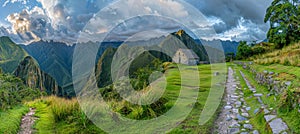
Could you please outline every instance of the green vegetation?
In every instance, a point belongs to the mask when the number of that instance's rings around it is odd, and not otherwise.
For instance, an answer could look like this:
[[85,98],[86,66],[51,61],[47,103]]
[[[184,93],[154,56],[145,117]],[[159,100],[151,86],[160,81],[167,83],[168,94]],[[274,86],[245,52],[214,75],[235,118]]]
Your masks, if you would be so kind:
[[246,44],[248,43],[245,41],[241,41],[239,46],[238,47],[237,55],[237,59],[242,60],[240,59],[244,59],[252,55],[252,51],[250,46]]
[[113,57],[115,53],[118,50],[115,48],[107,48],[97,63],[95,71],[97,80],[97,84],[99,88],[107,86],[111,84],[112,83],[111,76],[111,68],[110,68],[112,63]]
[[11,133],[17,133],[19,130],[21,119],[21,118],[24,114],[28,112],[28,107],[22,105],[24,102],[33,100],[40,97],[45,93],[41,92],[37,89],[33,89],[29,88],[24,85],[22,80],[16,77],[9,74],[1,74],[0,72],[0,133],[10,134]]
[[295,43],[295,44],[290,45],[281,49],[275,50],[271,52],[258,55],[256,55],[250,58],[251,61],[252,59],[255,63],[263,65],[279,64],[287,66],[293,66],[300,67],[300,60],[299,62],[300,54],[299,56],[300,50],[300,45],[299,43]]
[[2,68],[3,72],[8,73],[12,73],[17,67],[19,63],[27,54],[22,48],[13,42],[11,40],[9,37],[0,37],[0,68]]
[[29,107],[33,107],[37,109],[36,113],[35,115],[39,118],[36,122],[34,127],[37,131],[39,133],[63,133],[67,134],[78,133],[104,133],[101,129],[97,128],[85,115],[80,109],[79,105],[76,99],[67,100],[67,99],[60,98],[53,96],[49,96],[51,97],[46,97],[30,102],[26,103]]
[[[160,73],[162,74],[164,70],[162,68],[162,61],[156,58],[152,59],[151,57],[152,61],[146,66],[141,68],[139,68],[135,71],[131,71],[133,72],[130,76],[130,82],[134,89],[137,90],[141,90],[147,87],[152,82],[156,80],[160,77]],[[158,76],[154,76],[155,72],[157,75]],[[130,70],[135,70],[131,68],[130,68]],[[151,77],[157,77],[155,78],[149,78]],[[153,81],[148,81],[151,80]]]
[[[255,56],[252,59],[260,58],[258,62],[261,64],[269,64],[278,63],[286,65],[291,65],[298,66],[299,62],[299,56],[294,54],[299,53],[298,48],[299,44],[294,46],[297,50],[290,49],[294,47],[283,48],[299,41],[300,41],[300,26],[299,28],[300,23],[299,19],[300,15],[300,5],[298,0],[274,0],[269,8],[267,9],[264,21],[265,23],[270,22],[270,28],[267,35],[268,43],[263,42],[258,44],[254,43],[251,45],[247,45],[247,43],[242,41],[238,47],[237,56],[237,60],[243,60],[247,59],[252,56]],[[286,53],[281,53],[281,50],[275,50],[278,49],[282,49],[282,48],[291,50],[292,54]],[[270,55],[260,56],[264,53],[270,52],[275,51]],[[294,57],[287,57],[292,55]],[[284,59],[280,56],[286,57]]]
[[[199,126],[199,122],[200,114],[204,107],[205,106],[207,97],[208,97],[211,85],[211,74],[212,70],[210,65],[190,66],[178,65],[185,69],[179,71],[176,65],[168,62],[166,62],[163,67],[167,71],[165,73],[167,81],[167,86],[165,91],[162,97],[156,102],[152,104],[143,106],[131,104],[121,98],[118,94],[115,88],[124,84],[118,83],[113,86],[109,86],[104,88],[101,88],[100,91],[106,102],[108,102],[115,112],[117,112],[128,118],[141,120],[154,118],[159,116],[163,114],[169,110],[174,104],[178,98],[180,92],[181,88],[181,75],[190,72],[190,70],[199,70],[200,78],[200,89],[198,93],[198,99],[192,111],[184,121],[170,133],[210,133],[214,126],[214,121],[217,115],[212,118],[203,126]],[[191,79],[189,86],[197,86]],[[142,90],[146,91],[145,92],[152,89],[148,87]],[[160,88],[159,82],[158,85],[154,88]],[[224,80],[224,78],[219,78],[220,81]],[[224,74],[227,72],[219,72]],[[196,91],[193,95],[197,94]],[[187,90],[192,90],[190,89],[184,89]],[[189,103],[185,105],[190,105]],[[180,107],[186,107],[185,106]]]
[[[169,62],[173,59],[166,55],[166,53],[170,55],[174,55],[177,50],[181,48],[186,48],[191,49],[197,54],[201,61],[208,61],[208,56],[206,50],[203,45],[199,45],[195,42],[193,38],[188,35],[185,31],[179,30],[178,32],[172,33],[165,38],[158,46],[161,50],[168,51],[164,53],[163,52],[155,51],[158,47],[150,51],[145,51],[145,48],[137,45],[133,43],[127,42],[117,48],[119,49],[113,48],[107,48],[101,57],[97,62],[97,67],[96,65],[95,73],[97,80],[97,84],[99,88],[103,88],[112,84],[111,75],[111,71],[121,70],[125,70],[129,69],[130,78],[138,78],[133,74],[139,69],[147,67],[153,68],[154,62],[157,62],[156,64],[160,64],[163,62]],[[210,48],[211,53],[215,53],[215,57],[221,56],[220,51]],[[114,63],[112,66],[112,61],[115,55]],[[142,85],[138,84],[140,89],[143,86],[143,82]],[[209,60],[214,61],[214,57]],[[153,47],[151,44],[148,49]],[[115,67],[120,67],[116,70]],[[160,60],[159,63],[157,61],[158,59]],[[132,61],[129,59],[135,59]]]
[[0,74],[0,110],[4,110],[12,108],[17,105],[21,104],[22,102],[32,100],[36,98],[38,98],[43,95],[43,93],[36,89],[32,89],[27,87],[24,85],[22,80],[14,76],[7,74]]
[[266,24],[266,22],[270,22],[270,26],[271,26],[267,35],[270,42],[276,44],[276,48],[281,48],[294,42],[298,42],[300,39],[299,34],[300,36],[300,26],[299,28],[300,23],[299,19],[300,15],[300,8],[299,1],[297,0],[274,0],[271,5],[267,10],[267,12],[264,20]]
[[225,57],[226,55],[226,62],[232,62],[236,57],[235,58],[235,53],[231,52],[230,53],[226,53]]
[[[292,80],[293,85],[281,95],[275,96],[276,95],[267,96],[270,92],[266,86],[264,85],[260,85],[256,82],[255,77],[252,73],[247,70],[243,69],[240,65],[237,69],[238,70],[242,70],[246,76],[247,78],[254,87],[256,87],[257,92],[262,93],[263,93],[262,100],[265,105],[266,103],[269,108],[273,108],[277,113],[279,117],[283,118],[283,119],[288,125],[292,132],[296,133],[300,133],[300,123],[298,119],[300,118],[300,117],[297,106],[295,107],[292,105],[299,102],[300,95],[298,90],[294,90],[296,89],[300,86],[297,85],[297,79],[299,78],[294,77],[293,82]],[[298,71],[296,71],[300,68],[290,66],[274,65],[267,66],[257,65],[253,64],[252,67],[256,68],[259,72],[263,70],[266,70],[273,71],[276,73],[283,73],[286,75],[277,75],[279,76],[274,78],[280,80],[278,79],[285,80],[290,79],[291,75],[299,77]],[[255,117],[252,121],[253,123],[261,132],[268,131],[268,127],[263,125],[266,123],[264,122],[263,117],[260,112],[256,115],[253,115],[253,113],[251,110],[250,114]],[[245,99],[250,106],[254,108],[259,108],[258,101],[250,99]],[[242,79],[241,80],[241,82],[242,88],[246,87],[245,84]],[[251,94],[253,93],[249,92],[244,94],[247,96],[247,94]],[[295,74],[288,74],[285,72],[293,73]],[[242,77],[239,75],[240,78]],[[264,126],[259,126],[262,125]]]
[[[36,116],[39,117],[34,127],[38,133],[86,133],[105,133],[95,126],[85,115],[81,110],[76,99],[69,100],[52,96],[50,97],[44,97],[25,104],[29,107],[33,107],[37,109]],[[150,105],[141,106],[132,104],[121,99],[113,87],[107,87],[100,89],[100,91],[104,97],[105,101],[109,103],[115,111],[129,118],[141,120],[146,119],[150,119],[161,115],[173,106],[178,97],[181,87],[180,73],[176,65],[166,62],[164,67],[169,69],[165,72],[167,79],[167,88],[161,99]],[[192,111],[184,121],[170,133],[210,133],[214,127],[214,122],[216,115],[212,118],[204,125],[200,127],[198,123],[200,114],[203,109],[211,87],[211,74],[212,70],[210,65],[190,66],[179,65],[184,68],[183,73],[192,69],[199,69],[200,73],[200,88],[197,102]],[[143,90],[151,90],[151,88],[147,88]]]
[[21,117],[26,113],[28,112],[28,107],[22,106],[15,106],[15,107],[9,110],[3,111],[0,110],[0,133],[8,134],[17,133],[19,129],[21,121]]
[[[231,65],[236,71],[236,76],[238,76],[240,83],[241,89],[245,89],[247,90],[242,90],[244,94],[246,103],[251,107],[251,110],[249,112],[250,116],[252,117],[250,121],[253,125],[254,127],[254,129],[256,129],[260,132],[264,134],[271,134],[271,130],[272,129],[268,128],[267,123],[264,118],[264,115],[263,110],[262,110],[260,105],[255,97],[250,97],[251,95],[253,96],[253,92],[247,87],[246,83],[240,73],[239,70],[242,70],[243,72],[247,77],[247,79],[253,82],[251,78],[249,79],[249,75],[252,75],[249,73],[242,69],[242,67],[238,66]],[[267,89],[261,85],[255,84],[257,82],[253,83],[250,84],[254,84],[258,92],[262,92],[266,94],[267,93]],[[255,114],[254,111],[257,109],[261,109]],[[266,102],[265,98],[264,101],[265,102]]]

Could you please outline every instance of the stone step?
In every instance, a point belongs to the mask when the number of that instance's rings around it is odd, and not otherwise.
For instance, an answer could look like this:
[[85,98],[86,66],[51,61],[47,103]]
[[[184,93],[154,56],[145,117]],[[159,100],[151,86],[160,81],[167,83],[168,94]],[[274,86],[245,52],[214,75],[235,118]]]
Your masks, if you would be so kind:
[[273,134],[280,134],[280,133],[288,130],[288,126],[283,122],[281,118],[276,118],[278,119],[275,119],[270,122],[269,121],[269,125],[272,130]]
[[265,115],[264,117],[266,121],[266,122],[270,122],[272,119],[276,118],[276,115]]

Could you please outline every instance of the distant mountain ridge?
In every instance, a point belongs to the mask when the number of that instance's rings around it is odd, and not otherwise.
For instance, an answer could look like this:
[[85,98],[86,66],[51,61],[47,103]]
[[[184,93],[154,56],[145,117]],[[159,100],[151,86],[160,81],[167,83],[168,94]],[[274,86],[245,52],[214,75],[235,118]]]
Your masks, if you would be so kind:
[[[48,74],[52,76],[56,80],[58,85],[63,89],[60,90],[62,90],[59,94],[62,96],[66,96],[68,97],[75,96],[75,93],[73,89],[72,76],[72,66],[74,50],[76,46],[76,44],[75,44],[71,46],[64,43],[51,41],[37,41],[39,42],[34,42],[28,45],[20,45],[21,47],[27,51],[29,55],[30,55],[35,59],[36,59],[39,64],[41,69]],[[103,42],[100,46],[100,42],[88,42],[83,44],[88,45],[99,45],[100,47],[99,47],[97,59],[101,56],[108,46],[114,46],[116,47],[118,46],[122,43],[120,42]]]
[[5,72],[3,73],[8,73],[12,74],[17,77],[21,78],[25,85],[35,90],[36,89],[47,92],[49,95],[52,94],[58,95],[59,93],[59,89],[60,89],[54,78],[53,78],[49,75],[41,70],[38,64],[35,60],[35,59],[28,55],[25,50],[20,47],[20,46],[16,44],[8,37],[0,37],[0,68]]
[[[114,71],[112,64],[113,56],[116,56],[115,63],[120,67],[124,69],[119,69],[119,71],[123,72],[127,70],[129,65],[129,75],[134,73],[139,68],[149,66],[154,60],[159,59],[164,62],[168,61],[172,63],[172,57],[174,56],[178,49],[182,48],[186,48],[191,49],[199,56],[201,61],[209,61],[207,53],[204,46],[197,44],[192,37],[190,37],[185,31],[181,30],[180,31],[172,33],[167,36],[163,38],[157,38],[152,40],[132,42],[124,42],[124,44],[117,49],[115,48],[110,48],[106,50],[99,60],[96,67],[96,75],[98,87],[104,87],[112,84],[112,77],[111,71]],[[139,51],[141,52],[145,49],[142,47],[148,48],[151,50],[161,50],[161,49],[165,50],[168,55],[160,51],[146,51],[135,57],[136,52]],[[123,58],[126,57],[125,59],[131,59],[134,57],[136,58],[130,63]],[[118,49],[123,50],[115,55]],[[149,44],[146,43],[149,42]]]
[[237,52],[237,48],[239,44],[239,42],[227,40],[227,41],[220,40],[216,40],[208,41],[196,39],[195,41],[199,44],[206,45],[214,47],[215,43],[214,45],[215,42],[220,42],[223,48],[225,54],[228,53],[232,52],[236,54]]
[[[26,55],[31,55],[37,62],[41,70],[50,75],[56,80],[58,86],[62,87],[61,88],[58,94],[64,96],[75,96],[75,93],[73,89],[72,76],[72,59],[76,45],[70,46],[64,43],[49,41],[37,41],[39,42],[34,42],[28,45],[20,45],[26,52],[24,51]],[[162,47],[168,48],[168,51],[176,52],[175,48],[169,44],[175,44],[182,43],[188,48],[193,50],[199,56],[201,61],[209,61],[207,52],[215,52],[219,53],[222,52],[212,47],[208,47],[209,50],[204,50],[208,48],[203,46],[200,40],[195,40],[184,31],[180,30],[177,32],[172,33],[167,36],[162,36],[157,38],[153,38],[146,41],[136,41],[126,42],[127,43],[134,44],[142,46],[146,46],[150,44],[158,44]],[[107,66],[111,63],[105,59],[111,59],[114,53],[118,47],[125,42],[103,42],[101,44],[98,42],[91,42],[83,43],[87,45],[92,44],[100,45],[95,63],[96,65],[96,72],[98,81],[100,81],[101,77],[106,77],[110,74],[100,74],[106,72],[101,69],[108,70],[106,67],[100,67],[103,65]],[[165,61],[172,61],[171,57],[165,55],[159,52],[153,51],[149,53],[145,53],[144,59],[147,56],[147,60],[151,60],[155,58],[159,58]],[[225,53],[228,52],[235,52],[237,47],[238,42],[222,41],[222,45],[225,49]],[[214,45],[206,42],[204,44]],[[98,85],[101,85],[100,82],[98,82]],[[111,48],[108,51],[107,48]],[[214,58],[210,57],[213,59],[218,59]],[[140,64],[139,62],[135,64]],[[25,57],[25,55],[22,56]],[[0,63],[1,66],[1,60]]]
[[25,49],[28,53],[30,55],[36,59],[40,66],[42,70],[43,70],[49,74],[50,74],[57,80],[58,84],[62,86],[72,82],[71,72],[72,70],[72,61],[73,53],[75,46],[69,46],[63,43],[56,42],[50,41],[38,41],[40,42],[36,42],[29,44],[31,45],[21,45],[21,47]]
[[4,37],[0,37],[0,68],[2,68],[3,72],[10,73],[11,73],[16,69],[18,65],[23,59],[26,55],[28,55],[20,46],[16,44],[8,37],[2,36]]

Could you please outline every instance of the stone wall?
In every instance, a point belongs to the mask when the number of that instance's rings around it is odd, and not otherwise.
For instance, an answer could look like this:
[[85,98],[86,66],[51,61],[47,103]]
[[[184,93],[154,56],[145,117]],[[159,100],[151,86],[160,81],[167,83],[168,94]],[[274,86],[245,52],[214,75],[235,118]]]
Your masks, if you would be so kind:
[[274,79],[274,77],[278,76],[279,74],[266,70],[262,72],[259,72],[250,66],[254,63],[250,62],[246,62],[248,63],[242,62],[234,62],[237,64],[243,66],[243,68],[248,70],[255,76],[255,80],[260,84],[265,86],[270,90],[270,94],[269,95],[273,94],[275,95],[282,94],[290,85],[291,87],[292,82],[290,81],[279,81]]

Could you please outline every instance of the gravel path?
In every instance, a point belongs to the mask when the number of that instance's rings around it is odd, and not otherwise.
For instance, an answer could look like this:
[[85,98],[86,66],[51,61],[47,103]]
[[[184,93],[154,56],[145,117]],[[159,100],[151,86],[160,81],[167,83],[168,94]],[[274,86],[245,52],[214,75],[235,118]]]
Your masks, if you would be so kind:
[[[229,113],[230,113],[232,106],[224,106],[227,108],[223,108],[220,114],[219,115],[218,119],[216,121],[216,126],[218,126],[218,129],[216,131],[217,133],[222,134],[226,134],[228,133],[228,129],[231,124],[234,124],[234,120],[229,119],[232,118]],[[237,84],[235,80],[233,75],[233,71],[232,68],[229,68],[228,73],[228,77],[227,81],[225,94],[226,94],[224,98],[223,97],[223,101],[228,102],[227,105],[231,104],[230,103],[230,97],[235,93],[236,85]]]
[[234,70],[230,67],[228,70],[228,77],[226,87],[226,94],[223,100],[226,104],[223,108],[217,119],[215,125],[216,123],[217,128],[214,133],[223,134],[238,134],[236,133],[245,134],[251,133],[255,134],[259,134],[257,130],[253,130],[253,126],[251,125],[249,120],[250,118],[248,111],[252,108],[248,107],[244,99],[244,95],[242,92],[240,86],[239,88],[240,82],[234,78],[234,74],[235,74]]
[[20,128],[20,132],[19,130],[18,134],[30,134],[34,133],[34,129],[32,127],[34,123],[37,118],[35,117],[34,116],[36,109],[30,108],[30,110],[24,117],[23,115]]

